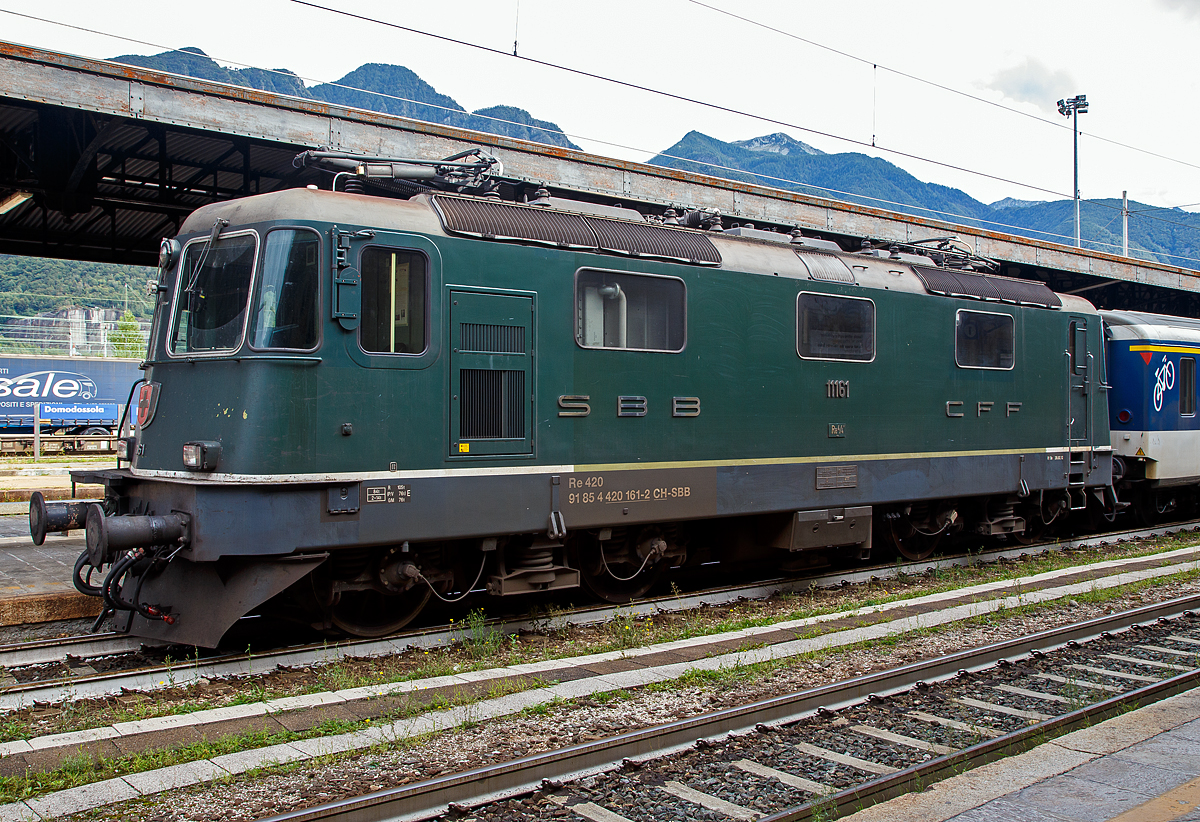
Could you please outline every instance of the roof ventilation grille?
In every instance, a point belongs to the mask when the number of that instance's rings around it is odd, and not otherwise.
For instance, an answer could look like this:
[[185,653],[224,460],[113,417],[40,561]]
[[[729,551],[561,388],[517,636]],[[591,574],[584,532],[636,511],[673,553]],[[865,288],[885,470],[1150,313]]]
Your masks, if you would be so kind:
[[720,253],[707,236],[700,232],[651,224],[562,211],[551,208],[491,201],[477,198],[438,194],[431,198],[445,230],[450,233],[500,240],[533,242],[558,247],[600,251],[638,257],[649,257],[707,265],[720,265]]

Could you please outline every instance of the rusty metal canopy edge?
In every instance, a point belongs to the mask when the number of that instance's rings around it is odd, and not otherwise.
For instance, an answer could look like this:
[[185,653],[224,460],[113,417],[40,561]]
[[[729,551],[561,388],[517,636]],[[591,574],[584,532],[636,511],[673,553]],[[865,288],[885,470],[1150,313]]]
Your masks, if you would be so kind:
[[[468,145],[486,146],[504,162],[511,178],[628,199],[707,209],[731,216],[800,225],[808,230],[904,242],[950,233],[969,240],[978,254],[1005,262],[1200,292],[1200,271],[1056,244],[953,223],[700,174],[610,158],[488,133],[478,132],[362,109],[358,109],[0,41],[0,96],[307,147],[330,146],[350,151],[401,156],[446,156]],[[70,72],[71,80],[64,83],[63,72]]]

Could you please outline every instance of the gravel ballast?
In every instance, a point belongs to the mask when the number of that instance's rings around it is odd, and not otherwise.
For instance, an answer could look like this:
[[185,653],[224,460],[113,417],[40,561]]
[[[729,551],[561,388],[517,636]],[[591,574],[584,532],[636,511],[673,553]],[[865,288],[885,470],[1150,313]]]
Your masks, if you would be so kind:
[[[656,687],[625,694],[598,696],[546,707],[545,712],[495,720],[389,750],[377,750],[326,761],[316,761],[259,777],[245,776],[99,809],[73,818],[82,819],[144,819],[164,822],[245,820],[451,773],[761,699],[1043,630],[1154,602],[1200,592],[1197,581],[1163,583],[1101,603],[1077,602],[1042,608],[1031,614],[994,615],[986,621],[948,626],[937,632],[907,637],[902,641],[826,654],[817,659],[796,658],[768,672],[749,671],[704,685]],[[981,720],[970,708],[944,706],[936,712],[970,722]],[[822,781],[836,786],[841,782],[838,765]],[[1018,727],[1022,720],[992,718],[992,726],[1006,722]],[[978,698],[986,700],[991,696],[981,687]],[[663,794],[663,803],[672,805],[669,795]]]

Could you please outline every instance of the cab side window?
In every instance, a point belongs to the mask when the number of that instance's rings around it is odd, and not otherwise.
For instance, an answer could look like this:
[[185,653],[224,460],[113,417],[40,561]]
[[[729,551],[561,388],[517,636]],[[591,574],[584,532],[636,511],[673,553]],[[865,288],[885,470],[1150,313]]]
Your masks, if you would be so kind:
[[420,354],[426,350],[428,266],[424,255],[411,251],[379,247],[368,247],[363,251],[360,264],[362,297],[360,343],[363,350],[372,353],[399,354]]

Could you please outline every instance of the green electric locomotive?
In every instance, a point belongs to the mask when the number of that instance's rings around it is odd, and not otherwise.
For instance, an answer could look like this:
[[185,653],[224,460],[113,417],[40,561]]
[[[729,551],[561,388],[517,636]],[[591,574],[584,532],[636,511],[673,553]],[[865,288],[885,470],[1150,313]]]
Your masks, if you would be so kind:
[[122,631],[212,647],[236,620],[267,602],[320,626],[360,636],[384,635],[411,620],[433,595],[452,600],[473,590],[500,597],[581,586],[618,603],[644,594],[665,569],[696,562],[758,563],[776,573],[817,566],[838,552],[864,558],[882,540],[907,557],[924,557],[951,533],[1031,535],[1071,510],[1111,503],[1111,451],[1100,320],[1090,303],[1035,283],[994,276],[972,255],[912,246],[844,252],[836,243],[795,232],[724,226],[716,215],[646,206],[638,210],[561,197],[511,181],[477,187],[408,185],[407,198],[363,193],[372,176],[422,177],[400,161],[384,169],[342,159],[334,190],[293,189],[207,206],[192,214],[163,250],[154,323],[126,456],[117,469],[76,472],[77,481],[104,483],[105,499],[90,505],[34,501],[34,538],[86,518],[87,548],[75,569],[79,588],[102,597]]

